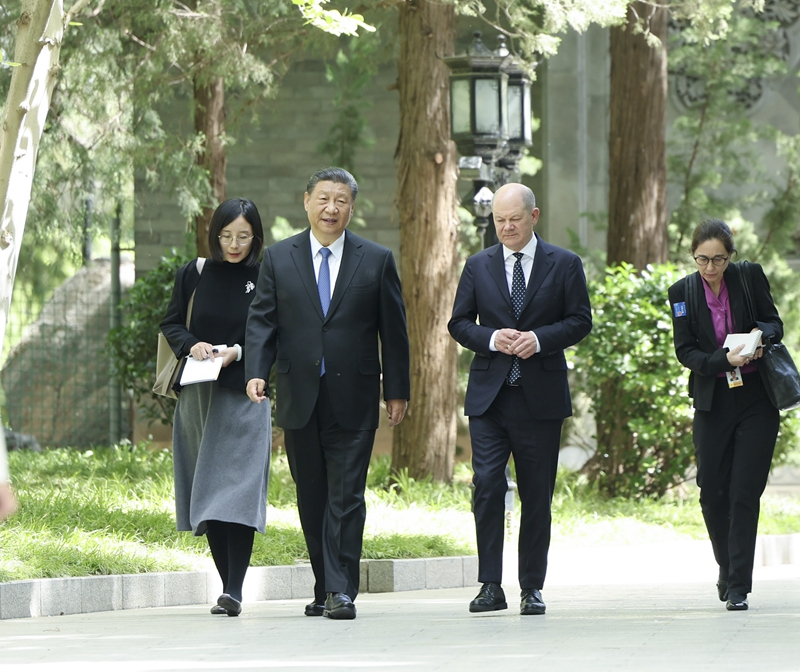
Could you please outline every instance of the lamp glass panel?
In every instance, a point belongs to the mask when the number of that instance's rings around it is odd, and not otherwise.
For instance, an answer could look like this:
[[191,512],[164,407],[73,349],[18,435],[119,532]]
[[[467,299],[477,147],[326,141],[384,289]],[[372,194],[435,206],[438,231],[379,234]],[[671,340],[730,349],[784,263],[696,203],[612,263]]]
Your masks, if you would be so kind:
[[504,76],[501,80],[501,85],[499,95],[499,99],[501,114],[500,136],[506,139],[508,138],[509,121],[508,102],[508,78]]
[[508,89],[508,114],[509,122],[508,131],[510,140],[521,140],[524,132],[523,123],[523,103],[522,86],[515,84],[509,84]]
[[532,145],[532,116],[531,109],[530,84],[524,82],[521,88],[523,101],[522,110],[522,123],[524,142],[526,146]]
[[483,135],[500,135],[501,116],[499,90],[500,86],[499,80],[494,78],[481,78],[474,80],[475,102],[475,133]]
[[470,79],[453,79],[451,82],[451,120],[452,134],[471,134],[471,128]]

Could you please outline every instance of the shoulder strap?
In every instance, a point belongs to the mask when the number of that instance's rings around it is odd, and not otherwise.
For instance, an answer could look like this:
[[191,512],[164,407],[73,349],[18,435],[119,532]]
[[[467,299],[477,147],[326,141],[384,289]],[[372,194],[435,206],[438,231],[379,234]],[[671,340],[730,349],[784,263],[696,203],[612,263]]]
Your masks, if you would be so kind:
[[[194,297],[195,299],[196,287],[190,298],[187,309],[187,316],[186,325],[187,329],[189,329],[193,307]],[[202,274],[206,258],[198,257],[196,265],[198,274]]]
[[697,303],[697,274],[696,272],[686,276],[685,289],[685,296],[684,298],[687,310],[687,314],[691,331],[696,337],[698,333],[699,317],[699,311]]
[[756,314],[754,308],[754,303],[752,299],[752,289],[751,291],[752,279],[749,261],[743,261],[736,265],[738,266],[740,280],[745,299],[746,308],[752,324],[756,322]]

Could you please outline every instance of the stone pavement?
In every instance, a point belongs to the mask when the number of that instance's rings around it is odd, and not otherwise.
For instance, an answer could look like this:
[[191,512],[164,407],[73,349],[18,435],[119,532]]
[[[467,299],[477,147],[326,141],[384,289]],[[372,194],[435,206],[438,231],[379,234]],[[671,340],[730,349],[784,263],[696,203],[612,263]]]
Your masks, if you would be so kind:
[[800,565],[758,568],[749,612],[727,612],[717,599],[713,581],[691,578],[674,582],[645,581],[643,573],[624,583],[611,566],[605,570],[615,584],[581,584],[581,577],[556,582],[543,591],[549,612],[544,616],[520,617],[515,593],[509,585],[507,611],[473,615],[466,608],[476,589],[468,588],[360,595],[357,604],[360,613],[354,622],[304,617],[302,599],[246,603],[242,617],[211,616],[207,605],[157,608],[43,618],[0,621],[0,671],[5,672],[58,672],[65,669],[86,672],[154,672],[180,670],[295,670],[323,668],[337,670],[484,670],[531,669],[552,672],[632,670],[638,672],[750,670],[760,672],[788,672],[800,670]]

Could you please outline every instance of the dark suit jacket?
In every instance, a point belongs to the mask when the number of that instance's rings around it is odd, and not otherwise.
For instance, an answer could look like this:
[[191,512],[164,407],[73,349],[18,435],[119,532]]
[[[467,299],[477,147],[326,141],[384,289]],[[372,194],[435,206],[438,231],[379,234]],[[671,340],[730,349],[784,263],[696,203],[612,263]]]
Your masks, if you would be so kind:
[[385,399],[410,399],[409,348],[405,313],[400,284],[391,250],[346,231],[342,259],[327,316],[323,317],[313,266],[308,230],[301,233],[265,249],[256,291],[247,322],[245,367],[247,379],[259,378],[267,380],[274,364],[277,376],[277,424],[286,429],[301,429],[308,423],[317,400],[321,359],[325,355],[326,379],[337,420],[343,428],[353,430],[377,429],[379,421],[381,371]]
[[574,253],[546,243],[537,235],[537,248],[520,318],[515,318],[508,287],[501,244],[497,244],[469,258],[462,272],[448,328],[454,339],[476,353],[471,365],[464,412],[469,416],[482,415],[494,400],[510,370],[512,357],[501,352],[491,352],[488,345],[492,334],[496,329],[513,328],[523,331],[535,331],[542,350],[528,359],[520,360],[522,384],[532,417],[539,419],[562,419],[572,414],[564,349],[575,344],[589,334],[592,325],[591,310],[582,262]]
[[[704,284],[698,273],[695,297],[688,297],[688,302],[695,301],[698,308],[698,318],[697,333],[693,333],[688,315],[675,317],[675,303],[686,302],[686,278],[682,278],[670,287],[668,291],[673,319],[673,334],[676,353],[679,361],[691,371],[689,383],[689,396],[693,398],[693,408],[705,411],[711,410],[716,377],[721,373],[734,370],[727,359],[727,349],[718,347],[709,309],[705,298]],[[783,338],[783,325],[771,295],[768,281],[760,264],[750,263],[753,286],[753,298],[756,321],[752,321],[747,313],[740,277],[740,270],[737,264],[730,264],[723,275],[728,291],[731,310],[737,332],[749,332],[756,326],[764,332],[764,337],[778,343]]]

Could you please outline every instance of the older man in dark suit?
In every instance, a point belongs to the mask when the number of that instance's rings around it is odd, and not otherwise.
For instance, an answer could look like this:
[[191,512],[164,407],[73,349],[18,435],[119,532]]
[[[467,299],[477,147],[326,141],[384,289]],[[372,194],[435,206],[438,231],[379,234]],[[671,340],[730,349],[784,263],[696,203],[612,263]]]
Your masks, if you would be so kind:
[[501,585],[504,526],[505,467],[511,454],[514,458],[521,506],[519,541],[519,581],[521,589],[521,615],[545,613],[541,591],[545,578],[551,526],[550,508],[555,480],[562,421],[572,413],[564,349],[582,340],[591,330],[591,310],[581,259],[571,252],[546,243],[533,230],[540,216],[532,190],[516,182],[500,187],[493,198],[492,210],[499,243],[467,259],[460,281],[449,326],[450,334],[462,345],[476,353],[471,365],[465,404],[471,434],[475,488],[473,497],[479,560],[479,581],[484,585],[469,607],[474,613],[508,608]]
[[311,228],[266,249],[247,325],[245,362],[248,394],[255,403],[266,400],[269,372],[274,364],[277,375],[277,424],[284,429],[287,454],[296,486],[300,518],[316,581],[314,602],[306,606],[305,615],[345,619],[356,618],[354,601],[359,589],[359,566],[366,512],[364,494],[368,465],[379,420],[381,377],[390,426],[398,424],[404,416],[410,396],[409,345],[400,283],[391,251],[345,230],[353,214],[358,186],[352,175],[339,167],[319,170],[310,180],[303,200]]

